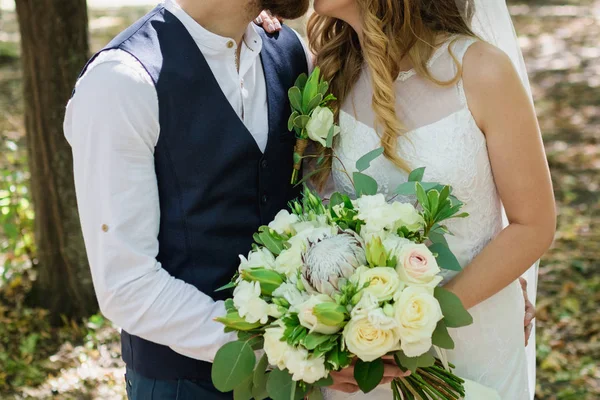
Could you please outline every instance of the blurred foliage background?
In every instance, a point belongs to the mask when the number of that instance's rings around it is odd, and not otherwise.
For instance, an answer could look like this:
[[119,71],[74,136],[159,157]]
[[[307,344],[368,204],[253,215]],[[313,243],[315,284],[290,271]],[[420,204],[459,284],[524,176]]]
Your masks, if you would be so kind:
[[[555,243],[543,260],[540,272],[538,303],[538,368],[537,399],[600,399],[600,274],[600,98],[600,0],[508,0],[526,58],[552,173],[559,212],[559,223]],[[120,357],[118,330],[98,314],[85,319],[62,316],[59,322],[51,324],[49,312],[43,299],[31,304],[28,294],[35,288],[38,262],[33,230],[35,217],[31,202],[24,119],[23,78],[18,20],[14,11],[4,9],[0,15],[0,399],[40,398],[45,399],[120,399],[124,397],[123,366]],[[90,8],[89,13],[90,48],[97,51],[115,35],[146,12],[151,6],[112,8]],[[293,21],[293,27],[304,33],[303,21]],[[110,5],[112,0],[98,0],[103,5]]]

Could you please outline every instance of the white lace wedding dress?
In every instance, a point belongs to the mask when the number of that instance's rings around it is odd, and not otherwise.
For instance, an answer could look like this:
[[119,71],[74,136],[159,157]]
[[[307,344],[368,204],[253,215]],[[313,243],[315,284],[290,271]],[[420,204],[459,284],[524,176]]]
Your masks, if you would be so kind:
[[[469,109],[461,80],[452,87],[442,88],[419,76],[412,70],[401,74],[396,82],[397,112],[401,120],[410,131],[399,139],[398,153],[413,168],[426,167],[424,181],[434,181],[452,185],[456,196],[465,203],[464,210],[471,215],[467,219],[449,220],[447,225],[454,235],[448,237],[449,246],[464,267],[503,229],[502,206],[495,185],[487,150],[485,137],[477,125]],[[530,400],[524,342],[524,300],[518,282],[514,282],[498,294],[470,310],[474,320],[473,326],[450,330],[457,347],[448,353],[450,361],[456,366],[456,374],[495,389],[503,400]],[[371,105],[372,89],[366,67],[340,115],[341,132],[335,143],[335,150],[341,161],[335,161],[333,176],[335,190],[352,195],[355,190],[341,168],[354,173],[356,160],[368,152],[381,146]],[[448,80],[454,76],[457,70],[448,50],[450,46],[458,60],[462,60],[473,39],[460,37],[455,43],[450,40],[436,51],[429,64],[431,72],[439,79]],[[407,174],[383,157],[379,157],[365,173],[377,179],[379,190],[392,199],[395,187],[407,181]],[[325,397],[330,400],[347,399],[383,400],[393,398],[389,386],[385,384],[368,394],[359,393],[352,395],[326,390]],[[480,397],[476,398],[467,396],[467,400],[487,400]],[[446,273],[446,279],[452,277],[451,273]]]

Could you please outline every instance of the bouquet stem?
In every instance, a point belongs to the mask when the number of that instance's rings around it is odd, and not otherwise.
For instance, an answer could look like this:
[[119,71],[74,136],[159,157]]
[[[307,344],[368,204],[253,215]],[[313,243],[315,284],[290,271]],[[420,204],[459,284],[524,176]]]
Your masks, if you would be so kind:
[[293,171],[291,180],[291,184],[297,184],[299,175],[302,167],[302,161],[307,147],[309,143],[308,139],[297,138],[294,150],[293,158],[294,160]]
[[405,378],[399,378],[392,383],[392,388],[394,396],[394,400],[458,400],[465,397],[464,381],[449,370],[444,369],[440,361],[436,359],[436,365],[429,367],[416,369],[416,372]]

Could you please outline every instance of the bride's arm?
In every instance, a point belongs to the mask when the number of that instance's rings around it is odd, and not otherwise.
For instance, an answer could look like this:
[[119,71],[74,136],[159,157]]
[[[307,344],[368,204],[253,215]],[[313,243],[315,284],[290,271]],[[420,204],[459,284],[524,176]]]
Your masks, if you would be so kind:
[[457,294],[467,308],[477,305],[512,283],[542,256],[552,243],[556,225],[555,205],[549,169],[534,108],[508,56],[489,44],[480,42],[471,46],[464,59],[463,76],[469,106],[479,126],[485,134],[495,182],[508,216],[509,224],[463,271],[447,284],[446,288]]

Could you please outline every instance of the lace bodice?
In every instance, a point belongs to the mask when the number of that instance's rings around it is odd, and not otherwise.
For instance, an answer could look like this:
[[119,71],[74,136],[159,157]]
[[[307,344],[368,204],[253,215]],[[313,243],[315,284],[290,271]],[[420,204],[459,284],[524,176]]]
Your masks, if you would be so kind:
[[[401,74],[396,82],[397,112],[400,120],[411,130],[398,139],[398,154],[413,168],[426,167],[424,181],[434,181],[452,185],[455,196],[465,203],[464,211],[469,212],[470,218],[449,220],[447,225],[454,235],[448,238],[449,245],[463,266],[469,263],[502,228],[502,207],[495,185],[486,146],[485,136],[478,127],[469,109],[461,80],[456,84],[446,87],[440,87],[419,76],[413,70]],[[335,143],[335,151],[339,158],[334,164],[333,178],[336,190],[352,195],[354,191],[351,183],[345,173],[341,172],[344,168],[351,173],[355,171],[355,163],[362,155],[381,146],[378,129],[374,128],[374,114],[370,106],[372,93],[368,72],[364,72],[344,105],[340,115],[341,132]],[[438,79],[448,80],[455,76],[457,69],[448,48],[460,61],[474,39],[461,39],[449,40],[436,51],[429,62],[431,72]],[[382,156],[375,160],[365,172],[378,182],[380,192],[392,199],[395,187],[407,181],[408,175]]]

